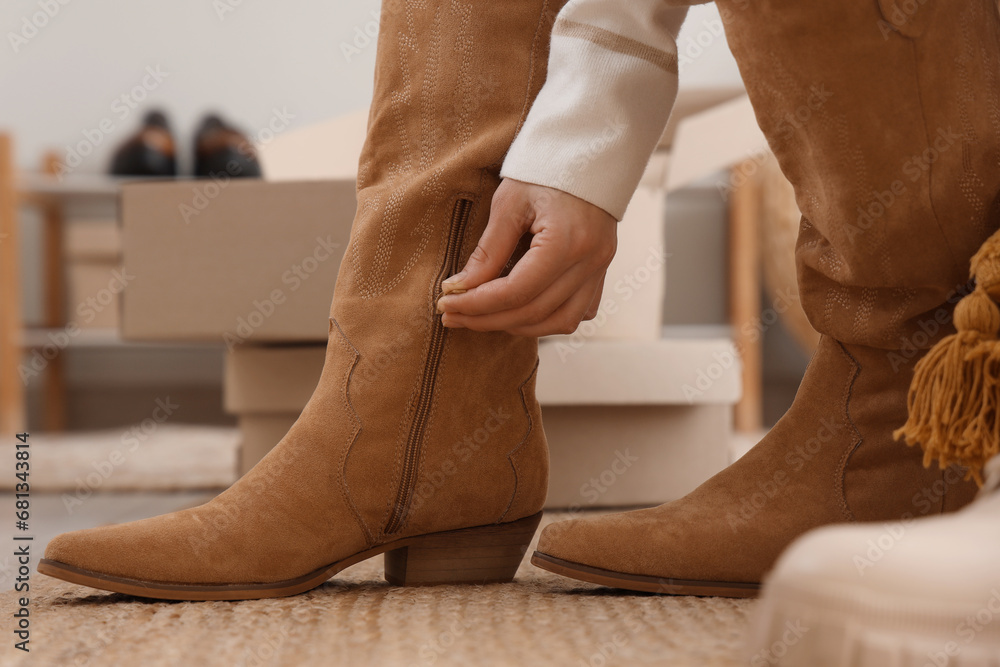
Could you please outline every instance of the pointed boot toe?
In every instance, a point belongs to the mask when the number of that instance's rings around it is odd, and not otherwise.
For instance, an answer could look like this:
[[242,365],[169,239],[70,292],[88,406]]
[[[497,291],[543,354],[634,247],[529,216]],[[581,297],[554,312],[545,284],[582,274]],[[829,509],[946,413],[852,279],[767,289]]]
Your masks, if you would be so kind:
[[[225,542],[232,546],[243,543],[237,536],[213,529],[211,539],[200,529],[211,510],[202,506],[161,516],[115,525],[109,525],[66,533],[58,536],[49,543],[37,570],[42,573],[98,588],[139,595],[152,583],[174,586],[218,584],[243,575],[259,582],[267,579],[266,572],[239,572],[235,555],[219,549],[215,543]],[[210,560],[205,557],[210,548],[213,556]],[[124,587],[108,588],[118,582]]]
[[170,533],[164,530],[165,525],[177,523],[178,516],[169,515],[118,525],[109,525],[61,534],[50,542],[38,567],[38,572],[65,579],[67,574],[78,577],[78,583],[101,580],[130,580],[147,579],[151,581],[176,583],[183,580],[183,563],[190,563],[194,555],[183,543],[169,537]]
[[655,531],[658,527],[657,523],[644,517],[650,510],[638,510],[630,512],[576,518],[551,524],[542,531],[535,557],[550,562],[572,563],[588,568],[639,574],[643,572],[642,564],[645,559],[641,549],[626,552],[620,549],[621,540],[627,540],[631,544],[642,545],[647,543],[642,534],[651,528]]
[[[45,550],[44,561],[62,566],[88,570],[95,568],[102,561],[103,541],[98,533],[100,529],[87,529],[61,534],[50,541]],[[44,569],[40,565],[40,572]]]
[[757,594],[762,579],[784,549],[798,536],[820,525],[856,521],[888,521],[941,512],[971,498],[972,490],[959,470],[923,469],[919,451],[892,441],[891,428],[905,419],[906,376],[892,372],[885,352],[844,345],[824,337],[791,409],[764,439],[745,456],[684,497],[654,508],[582,518],[549,527],[532,562],[543,569],[589,582],[636,591],[673,594],[745,597]]
[[757,593],[759,586],[742,572],[728,571],[725,566],[725,549],[710,553],[704,547],[724,543],[726,536],[715,531],[715,526],[703,519],[692,521],[691,511],[697,512],[698,506],[676,501],[659,507],[576,519],[552,524],[543,531],[531,561],[534,565],[557,574],[605,586],[652,593],[709,596],[750,597]]

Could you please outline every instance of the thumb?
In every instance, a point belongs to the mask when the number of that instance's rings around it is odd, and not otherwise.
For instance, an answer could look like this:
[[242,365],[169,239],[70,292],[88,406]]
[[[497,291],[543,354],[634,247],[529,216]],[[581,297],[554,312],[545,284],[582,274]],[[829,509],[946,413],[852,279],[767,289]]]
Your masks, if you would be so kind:
[[532,224],[533,215],[530,203],[526,198],[517,198],[516,202],[498,191],[499,197],[494,197],[487,226],[477,245],[462,270],[444,281],[441,286],[443,295],[465,292],[498,277],[514,253],[523,234]]

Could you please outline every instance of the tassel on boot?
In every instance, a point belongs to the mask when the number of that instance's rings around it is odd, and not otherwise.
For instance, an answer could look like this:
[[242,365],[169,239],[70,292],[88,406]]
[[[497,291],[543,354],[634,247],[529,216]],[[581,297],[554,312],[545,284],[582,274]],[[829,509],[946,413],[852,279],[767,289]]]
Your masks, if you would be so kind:
[[971,261],[971,273],[976,282],[975,290],[959,302],[955,310],[954,320],[957,332],[936,344],[916,366],[908,398],[908,419],[905,425],[894,432],[894,437],[912,446],[919,443],[925,449],[924,466],[936,459],[941,468],[956,464],[969,468],[968,476],[982,486],[982,468],[990,458],[1000,453],[1000,339],[1000,310],[995,302],[1000,299],[1000,231],[986,241]]

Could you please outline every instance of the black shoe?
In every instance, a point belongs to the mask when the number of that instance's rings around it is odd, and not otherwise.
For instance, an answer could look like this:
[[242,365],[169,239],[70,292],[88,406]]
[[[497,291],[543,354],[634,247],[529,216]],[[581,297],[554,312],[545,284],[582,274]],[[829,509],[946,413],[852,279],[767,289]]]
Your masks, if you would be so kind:
[[176,177],[177,173],[175,143],[165,115],[160,110],[147,113],[140,130],[129,138],[115,150],[110,169],[111,174],[119,176],[135,176]]
[[258,178],[263,174],[254,148],[247,136],[226,123],[216,115],[209,115],[204,118],[195,138],[195,173],[196,177],[239,178]]

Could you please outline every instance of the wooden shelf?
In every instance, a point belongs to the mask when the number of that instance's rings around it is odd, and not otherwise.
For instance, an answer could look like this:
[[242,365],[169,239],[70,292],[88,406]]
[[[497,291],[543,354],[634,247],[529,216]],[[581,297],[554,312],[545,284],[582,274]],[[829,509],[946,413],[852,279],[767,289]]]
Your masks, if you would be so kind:
[[31,201],[87,197],[114,198],[118,196],[122,185],[132,179],[126,179],[94,174],[78,175],[68,175],[61,179],[57,176],[40,172],[20,172],[17,177],[16,188],[20,197]]
[[[122,339],[118,330],[113,328],[81,328],[77,334],[71,338],[68,348],[111,348],[116,347],[149,348],[221,349],[225,346],[221,341],[217,343],[206,342],[202,343],[196,343],[180,341],[175,342],[131,341]],[[65,330],[57,328],[32,327],[24,329],[20,345],[25,349],[37,349],[52,343],[52,336],[59,336],[65,334]]]

